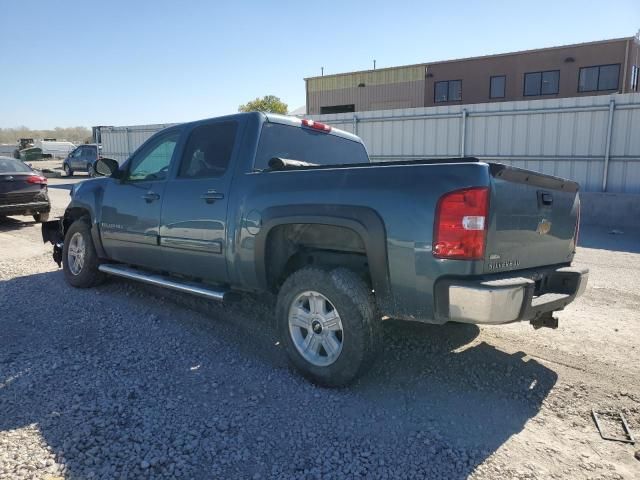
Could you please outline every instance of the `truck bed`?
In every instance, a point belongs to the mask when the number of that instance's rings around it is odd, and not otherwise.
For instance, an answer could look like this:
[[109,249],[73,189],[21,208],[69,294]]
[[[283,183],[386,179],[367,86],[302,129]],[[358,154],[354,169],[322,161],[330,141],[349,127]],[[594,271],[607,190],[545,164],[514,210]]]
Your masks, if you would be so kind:
[[284,163],[271,171],[373,169],[388,167],[414,167],[423,165],[464,164],[475,163],[488,165],[491,178],[491,195],[483,273],[493,273],[570,262],[573,256],[579,211],[578,183],[569,180],[493,162],[484,162],[474,157],[446,158],[331,165],[317,165],[300,162]]

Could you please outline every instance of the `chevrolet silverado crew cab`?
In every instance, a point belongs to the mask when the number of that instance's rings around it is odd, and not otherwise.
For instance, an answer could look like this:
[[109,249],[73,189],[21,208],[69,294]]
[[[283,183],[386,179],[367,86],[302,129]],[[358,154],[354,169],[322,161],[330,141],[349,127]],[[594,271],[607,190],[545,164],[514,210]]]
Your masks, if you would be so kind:
[[277,295],[276,318],[278,331],[291,362],[309,379],[328,386],[345,385],[369,367],[380,344],[381,319],[392,318],[439,324],[454,322],[501,324],[525,320],[536,326],[558,326],[552,312],[563,309],[586,289],[588,270],[571,267],[577,240],[580,204],[576,182],[470,158],[371,163],[360,138],[315,121],[253,112],[171,126],[150,138],[121,165],[111,159],[99,159],[95,170],[106,176],[75,184],[64,218],[43,225],[43,238],[54,243],[54,258],[63,264],[65,280],[74,287],[92,287],[110,274],[222,301],[232,291],[271,292]]

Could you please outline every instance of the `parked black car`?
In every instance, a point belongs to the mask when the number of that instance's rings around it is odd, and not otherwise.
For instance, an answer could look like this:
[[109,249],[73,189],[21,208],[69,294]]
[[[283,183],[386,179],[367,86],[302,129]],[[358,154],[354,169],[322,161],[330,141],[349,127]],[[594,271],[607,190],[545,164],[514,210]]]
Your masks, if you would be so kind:
[[48,195],[47,179],[20,160],[7,157],[0,156],[0,217],[11,215],[32,215],[36,222],[43,222],[48,220],[50,209],[50,203]]
[[74,172],[81,171],[86,171],[92,178],[95,174],[94,166],[100,155],[100,146],[96,144],[85,144],[78,147],[69,153],[67,157],[63,162],[63,166],[66,176],[73,176]]

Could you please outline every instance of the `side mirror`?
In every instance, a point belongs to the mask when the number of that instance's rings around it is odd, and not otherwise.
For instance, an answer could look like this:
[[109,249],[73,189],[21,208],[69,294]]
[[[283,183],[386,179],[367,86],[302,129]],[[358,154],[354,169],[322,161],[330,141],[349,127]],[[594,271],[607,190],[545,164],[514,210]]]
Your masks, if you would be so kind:
[[105,176],[110,176],[114,174],[119,169],[119,165],[117,161],[113,159],[107,158],[100,158],[96,161],[94,170],[98,175]]

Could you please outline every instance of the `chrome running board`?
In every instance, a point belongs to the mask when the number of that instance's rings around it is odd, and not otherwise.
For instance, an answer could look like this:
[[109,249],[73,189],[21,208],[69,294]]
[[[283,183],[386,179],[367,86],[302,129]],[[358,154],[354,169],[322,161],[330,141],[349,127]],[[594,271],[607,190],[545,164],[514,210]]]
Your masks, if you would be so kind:
[[150,273],[137,269],[117,264],[101,264],[98,268],[101,272],[137,281],[144,283],[194,295],[218,301],[224,301],[225,296],[229,291],[224,289],[216,290],[210,287],[192,282],[183,281],[174,278],[159,274]]

